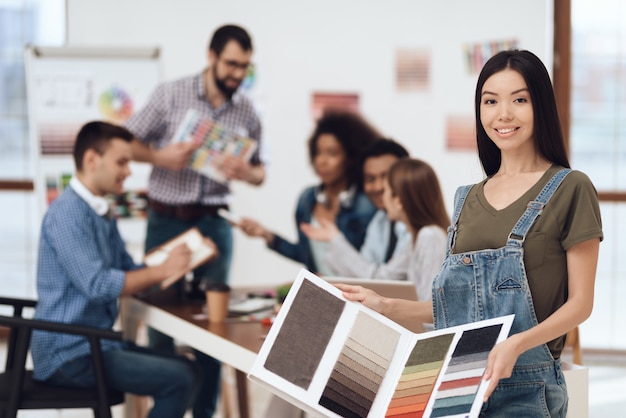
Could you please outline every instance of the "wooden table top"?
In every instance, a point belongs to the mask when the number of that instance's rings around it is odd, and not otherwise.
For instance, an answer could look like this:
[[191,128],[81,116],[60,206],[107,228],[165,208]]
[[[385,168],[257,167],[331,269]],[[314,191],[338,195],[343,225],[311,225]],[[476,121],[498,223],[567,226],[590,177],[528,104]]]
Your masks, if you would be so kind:
[[224,322],[218,323],[208,321],[205,310],[203,310],[205,305],[204,301],[197,300],[173,303],[171,302],[166,303],[153,300],[146,298],[138,298],[143,302],[158,308],[200,328],[232,342],[242,347],[255,353],[258,353],[269,330],[270,325],[264,325],[259,319],[243,319],[235,317],[229,317]]

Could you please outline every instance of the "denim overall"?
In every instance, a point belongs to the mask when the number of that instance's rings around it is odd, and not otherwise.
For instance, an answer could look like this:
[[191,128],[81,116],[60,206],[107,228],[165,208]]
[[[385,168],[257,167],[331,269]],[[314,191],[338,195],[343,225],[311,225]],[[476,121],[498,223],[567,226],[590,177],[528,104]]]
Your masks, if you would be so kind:
[[[460,187],[455,194],[455,210],[451,225],[448,229],[448,242],[447,255],[440,272],[433,284],[434,328],[439,329],[515,313],[511,335],[532,328],[538,324],[526,275],[523,258],[523,242],[529,230],[564,178],[572,170],[564,169],[556,173],[539,194],[535,200],[528,203],[527,208],[512,230],[505,246],[497,249],[489,249],[457,254],[452,253],[455,242],[458,221],[460,213],[471,186]],[[565,417],[567,410],[567,392],[560,361],[553,358],[545,343],[520,355],[510,378],[500,380],[496,389],[482,408],[481,416],[498,417]]]

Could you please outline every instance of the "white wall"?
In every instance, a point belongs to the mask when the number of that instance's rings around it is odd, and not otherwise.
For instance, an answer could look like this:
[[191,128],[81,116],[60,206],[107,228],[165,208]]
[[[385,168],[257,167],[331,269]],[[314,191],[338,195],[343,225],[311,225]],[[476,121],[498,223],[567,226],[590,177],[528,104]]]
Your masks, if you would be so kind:
[[[444,125],[446,114],[473,114],[473,98],[476,76],[468,74],[464,66],[462,46],[467,43],[516,38],[520,47],[534,52],[552,68],[553,15],[552,0],[440,0],[357,0],[300,2],[287,0],[233,0],[224,2],[201,0],[68,0],[68,44],[73,45],[134,46],[161,46],[164,79],[170,79],[200,71],[205,64],[208,40],[214,28],[225,23],[237,23],[247,28],[253,37],[258,75],[253,95],[261,109],[265,129],[270,141],[271,161],[266,182],[261,188],[236,184],[233,211],[256,218],[269,227],[289,238],[297,237],[293,217],[296,199],[301,190],[316,181],[307,160],[305,142],[313,126],[310,110],[311,93],[315,91],[358,92],[363,114],[386,135],[404,143],[413,155],[429,162],[437,170],[450,211],[455,188],[459,185],[479,181],[483,172],[474,152],[446,151],[444,137]],[[250,239],[237,232],[232,283],[246,284],[258,281],[280,283],[293,279],[300,266],[267,250],[260,241]],[[396,91],[394,83],[395,52],[399,48],[425,48],[431,51],[431,86],[428,92],[410,93]]]

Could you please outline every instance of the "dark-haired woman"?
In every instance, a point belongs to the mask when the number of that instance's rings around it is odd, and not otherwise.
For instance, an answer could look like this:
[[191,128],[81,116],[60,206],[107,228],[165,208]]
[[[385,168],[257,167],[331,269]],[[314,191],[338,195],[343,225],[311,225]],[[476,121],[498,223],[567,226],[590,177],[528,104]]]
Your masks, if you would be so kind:
[[319,184],[306,188],[299,197],[295,215],[296,226],[298,227],[298,241],[293,243],[267,229],[258,222],[249,218],[243,218],[239,225],[240,229],[249,236],[263,238],[271,249],[286,257],[305,265],[308,270],[324,275],[334,274],[323,261],[327,247],[327,243],[310,241],[300,229],[301,224],[310,224],[317,225],[324,221],[336,224],[354,248],[359,249],[363,243],[367,225],[377,210],[362,191],[360,160],[363,150],[381,136],[373,127],[357,114],[338,110],[329,110],[319,119],[308,143],[310,161],[320,182]]
[[407,228],[411,237],[410,244],[386,263],[382,264],[367,261],[342,238],[338,236],[341,232],[331,223],[323,224],[321,228],[310,227],[304,230],[310,237],[334,242],[335,252],[327,255],[326,260],[333,270],[344,276],[357,277],[359,272],[368,272],[364,277],[380,279],[407,280],[414,282],[420,302],[431,300],[433,280],[439,271],[446,254],[446,230],[450,223],[437,175],[430,165],[421,160],[405,158],[394,163],[389,170],[383,194],[383,200],[387,217],[393,222],[402,222]]
[[487,387],[481,416],[498,417],[528,416],[537,417],[566,417],[568,397],[560,360],[566,333],[584,321],[592,312],[599,244],[603,237],[597,192],[586,174],[570,170],[549,75],[543,63],[531,52],[514,50],[498,53],[486,63],[479,76],[475,96],[476,128],[479,157],[487,178],[477,184],[459,188],[455,196],[455,208],[448,236],[448,253],[441,270],[433,283],[433,302],[409,302],[382,298],[369,290],[352,286],[340,286],[348,299],[357,300],[390,317],[422,321],[433,320],[437,329],[509,314],[516,314],[509,338],[495,346],[489,354],[484,374]]

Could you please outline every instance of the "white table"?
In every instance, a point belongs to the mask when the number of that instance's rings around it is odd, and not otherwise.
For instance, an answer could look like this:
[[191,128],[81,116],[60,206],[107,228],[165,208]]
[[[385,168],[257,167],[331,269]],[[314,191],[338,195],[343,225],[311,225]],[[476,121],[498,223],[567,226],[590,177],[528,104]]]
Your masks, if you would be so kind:
[[[202,304],[197,302],[175,305],[168,305],[150,302],[134,297],[121,298],[122,325],[125,338],[136,341],[138,327],[142,324],[153,328],[172,337],[177,341],[213,357],[220,361],[233,367],[236,371],[236,379],[238,396],[239,416],[243,418],[249,417],[249,413],[247,389],[247,374],[251,369],[263,341],[261,337],[267,333],[267,328],[258,322],[246,322],[238,321],[219,323],[210,323],[205,319],[197,319],[197,315],[202,312]],[[125,408],[125,417],[132,417],[136,406],[132,397],[128,398]]]
[[[220,324],[209,323],[206,319],[194,319],[194,315],[202,313],[202,304],[194,303],[175,305],[165,305],[130,297],[121,299],[122,322],[125,338],[135,341],[139,324],[149,326],[171,336],[176,340],[207,354],[236,369],[236,381],[240,418],[249,418],[247,386],[247,375],[252,367],[263,340],[259,337],[266,334],[268,329],[257,322],[227,322]],[[570,398],[568,418],[583,418],[588,416],[588,369],[565,363],[564,370]],[[125,406],[125,416],[129,418],[133,416],[135,410],[134,397],[130,397]]]

